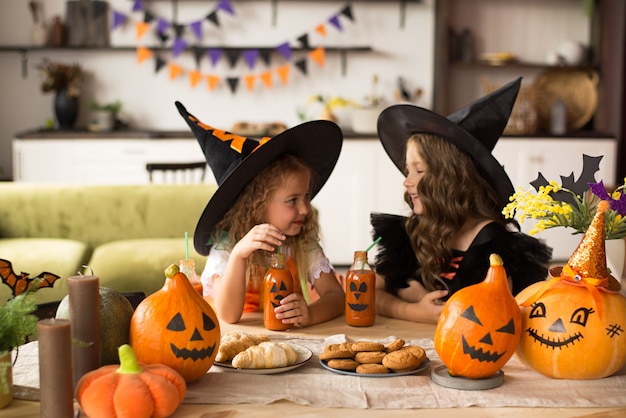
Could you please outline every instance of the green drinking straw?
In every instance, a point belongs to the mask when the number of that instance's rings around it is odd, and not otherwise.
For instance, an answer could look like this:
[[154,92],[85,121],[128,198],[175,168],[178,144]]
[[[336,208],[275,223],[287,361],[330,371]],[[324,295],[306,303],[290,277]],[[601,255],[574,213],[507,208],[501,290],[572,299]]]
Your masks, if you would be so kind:
[[381,241],[382,237],[379,236],[369,247],[365,250],[366,254],[370,250],[378,243]]
[[188,237],[188,232],[185,232],[185,238],[186,256],[186,260],[189,260],[189,254]]

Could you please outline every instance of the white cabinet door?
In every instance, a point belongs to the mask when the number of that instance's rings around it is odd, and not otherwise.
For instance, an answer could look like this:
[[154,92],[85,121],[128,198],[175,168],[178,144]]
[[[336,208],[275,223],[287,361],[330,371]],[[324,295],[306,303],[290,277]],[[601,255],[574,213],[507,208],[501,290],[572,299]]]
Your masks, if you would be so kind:
[[[515,188],[521,187],[527,189],[532,189],[530,182],[536,179],[541,172],[547,180],[554,180],[561,184],[561,176],[568,176],[573,173],[575,181],[580,176],[583,166],[583,154],[595,157],[603,156],[600,164],[600,168],[595,177],[596,181],[603,180],[605,185],[615,185],[617,141],[613,139],[590,138],[586,139],[574,138],[527,138],[519,139],[506,137],[499,140],[495,147],[493,154],[505,168]],[[553,249],[553,260],[558,261],[567,261],[572,254],[582,238],[581,234],[571,235],[575,230],[568,228],[555,228],[540,232],[534,236],[545,240]],[[527,220],[521,225],[523,231],[528,232],[534,227],[535,222]]]
[[[344,141],[340,157],[330,178],[318,195],[314,198],[312,204],[318,209],[322,236],[322,244],[326,254],[334,265],[348,265],[352,263],[354,251],[366,249],[372,241],[369,218],[371,212],[380,212],[402,214],[406,205],[403,200],[404,188],[402,184],[403,177],[390,160],[377,139],[349,139]],[[370,262],[375,255],[375,249],[369,252]]]

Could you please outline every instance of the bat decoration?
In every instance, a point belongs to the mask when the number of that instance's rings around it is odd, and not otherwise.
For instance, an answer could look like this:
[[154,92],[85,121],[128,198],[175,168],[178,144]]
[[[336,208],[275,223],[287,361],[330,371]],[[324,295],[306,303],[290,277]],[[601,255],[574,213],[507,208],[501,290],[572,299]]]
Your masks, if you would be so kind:
[[34,278],[30,278],[28,273],[22,272],[18,275],[14,272],[11,261],[0,259],[0,274],[2,281],[10,287],[12,291],[12,295],[15,296],[22,294],[31,286],[34,281],[38,279],[38,288],[47,287],[53,287],[56,280],[60,278],[60,276],[47,272],[43,272]]
[[[579,178],[575,182],[573,171],[568,177],[560,176],[561,178],[562,187],[570,190],[579,196],[582,196],[592,183],[596,183],[595,174],[599,169],[599,164],[603,157],[604,156],[593,157],[583,154],[583,169]],[[552,199],[567,203],[571,205],[577,205],[572,194],[562,191],[551,194]],[[538,191],[541,186],[546,186],[550,183],[545,178],[542,173],[539,173],[537,179],[529,183]]]

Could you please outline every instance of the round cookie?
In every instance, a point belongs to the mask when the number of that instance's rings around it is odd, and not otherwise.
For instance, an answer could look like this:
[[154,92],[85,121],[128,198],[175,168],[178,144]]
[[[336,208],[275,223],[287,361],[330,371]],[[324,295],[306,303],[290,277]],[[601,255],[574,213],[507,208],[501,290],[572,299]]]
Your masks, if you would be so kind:
[[384,351],[385,348],[383,344],[381,343],[369,341],[357,341],[351,344],[352,351],[358,352],[371,351]]
[[398,350],[404,346],[406,342],[402,339],[397,339],[392,342],[386,345],[384,350],[388,353]]
[[387,354],[383,359],[382,364],[386,367],[396,372],[405,372],[415,370],[422,362],[414,355],[410,352],[406,350],[401,349]]
[[384,351],[362,351],[360,352],[356,352],[354,358],[357,361],[362,364],[374,364],[381,363],[386,354]]
[[425,351],[422,347],[418,346],[405,346],[400,349],[401,352],[403,350],[408,352],[412,354],[419,359],[419,364],[420,364],[425,361],[426,357],[426,355]]
[[355,371],[359,364],[358,362],[352,359],[332,359],[327,362],[328,366],[334,369],[350,371]]
[[354,355],[354,353],[350,351],[344,351],[336,350],[332,351],[330,350],[328,351],[324,351],[320,353],[319,357],[321,360],[342,359],[352,359]]
[[389,369],[381,364],[360,364],[356,369],[356,373],[359,374],[386,374],[390,372]]

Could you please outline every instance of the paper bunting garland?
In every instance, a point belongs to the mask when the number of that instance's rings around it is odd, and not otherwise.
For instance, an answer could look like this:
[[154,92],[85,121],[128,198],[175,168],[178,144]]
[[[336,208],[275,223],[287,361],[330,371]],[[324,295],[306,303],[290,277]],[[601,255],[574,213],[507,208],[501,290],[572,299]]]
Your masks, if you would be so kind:
[[[170,21],[164,18],[156,16],[146,9],[143,0],[133,0],[132,12],[143,12],[143,20],[134,22],[137,41],[142,39],[150,28],[154,28],[156,36],[164,45],[173,34],[171,49],[172,60],[177,58],[190,47],[194,56],[196,68],[189,69],[161,57],[148,47],[138,46],[136,51],[137,63],[141,64],[151,58],[155,58],[155,73],[159,72],[163,67],[168,66],[169,72],[169,80],[173,81],[186,74],[192,88],[196,88],[204,78],[211,92],[225,79],[231,92],[236,93],[241,79],[247,90],[251,92],[261,85],[268,89],[274,88],[274,76],[285,86],[289,83],[291,66],[295,66],[304,76],[308,75],[308,61],[314,61],[320,68],[325,66],[326,49],[322,46],[311,47],[309,34],[305,33],[295,38],[300,50],[304,50],[305,56],[295,60],[291,44],[286,41],[273,48],[226,48],[190,46],[184,34],[189,30],[194,39],[200,42],[203,38],[203,21],[206,20],[219,27],[219,20],[217,12],[225,12],[231,15],[235,15],[231,2],[227,0],[220,0],[215,9],[208,13],[202,20],[196,19],[184,24]],[[288,62],[273,69],[265,70],[257,74],[252,73],[239,76],[220,77],[214,74],[203,74],[199,69],[205,54],[211,66],[215,67],[222,57],[226,58],[231,69],[235,68],[241,57],[249,70],[254,70],[260,58],[267,67],[272,66],[272,53],[277,53]],[[344,17],[354,22],[351,4],[347,4],[336,14],[314,27],[314,32],[323,37],[327,37],[327,28],[330,26],[341,32],[343,28],[340,18]],[[129,19],[126,14],[113,9],[111,30],[121,27]]]

